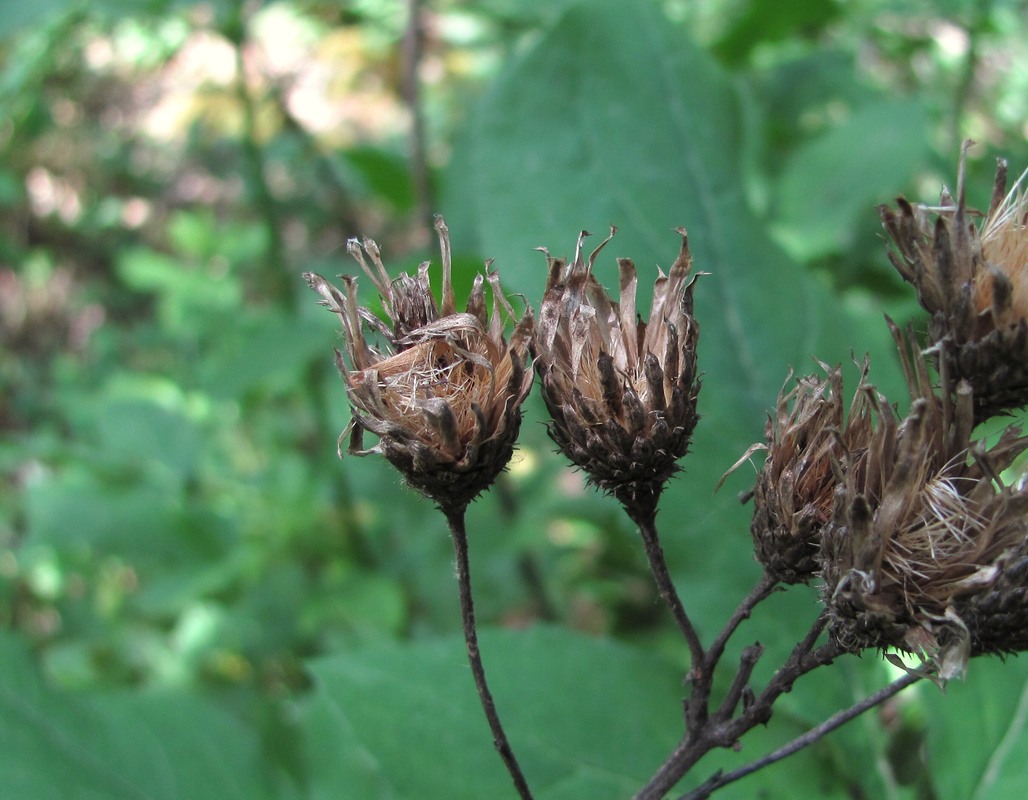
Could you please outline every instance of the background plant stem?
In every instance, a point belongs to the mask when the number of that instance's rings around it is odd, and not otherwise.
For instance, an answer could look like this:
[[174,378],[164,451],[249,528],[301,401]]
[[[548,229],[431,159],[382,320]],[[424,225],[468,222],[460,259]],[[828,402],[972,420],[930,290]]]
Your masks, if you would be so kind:
[[[660,800],[710,751],[717,748],[730,748],[749,730],[770,720],[774,704],[781,695],[791,690],[795,681],[812,670],[830,663],[843,652],[837,644],[829,642],[815,649],[814,645],[824,629],[825,617],[822,613],[812,625],[807,634],[796,646],[759,695],[755,695],[748,683],[754,666],[762,651],[758,644],[744,649],[738,672],[743,676],[734,682],[725,700],[713,715],[709,710],[709,700],[714,670],[720,658],[704,661],[704,672],[694,678],[693,692],[686,703],[687,733],[647,784],[635,795],[635,800]],[[739,606],[750,610],[770,593],[764,578]],[[737,612],[729,620],[725,628],[734,630],[744,616]],[[726,642],[732,631],[722,632],[715,641]],[[735,716],[740,698],[743,706],[742,712]]]
[[421,100],[419,71],[424,33],[424,18],[421,0],[407,0],[408,20],[402,46],[402,94],[410,116],[409,150],[410,154],[412,179],[418,219],[428,232],[432,230],[434,203],[434,194],[428,162],[424,116]]
[[254,196],[254,204],[263,221],[268,240],[263,267],[264,280],[268,295],[285,311],[295,313],[298,306],[297,290],[300,283],[293,280],[288,269],[278,207],[265,175],[265,159],[257,128],[257,115],[256,100],[248,82],[245,52],[245,28],[241,7],[236,9],[239,16],[238,22],[232,29],[237,36],[233,39],[236,74],[236,93],[242,113],[243,127],[240,145]]

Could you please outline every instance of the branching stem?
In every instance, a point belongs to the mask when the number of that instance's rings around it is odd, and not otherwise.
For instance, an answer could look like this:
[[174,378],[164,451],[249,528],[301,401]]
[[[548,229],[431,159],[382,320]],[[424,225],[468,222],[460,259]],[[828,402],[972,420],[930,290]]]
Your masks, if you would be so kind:
[[817,726],[778,749],[742,767],[727,773],[717,772],[702,785],[678,798],[678,800],[705,800],[715,791],[795,753],[812,744],[856,717],[892,697],[908,686],[920,679],[920,675],[909,673],[852,706],[837,713]]
[[701,661],[701,668],[692,673],[693,690],[686,704],[686,734],[647,784],[636,796],[634,800],[661,800],[685,774],[712,749],[733,747],[747,731],[771,719],[773,705],[781,695],[791,690],[795,681],[812,670],[830,663],[844,651],[831,641],[814,648],[828,620],[824,612],[816,619],[802,640],[796,644],[789,656],[758,696],[749,685],[754,667],[763,650],[758,643],[744,649],[737,674],[721,705],[712,714],[709,706],[714,671],[723,655],[726,642],[756,605],[771,594],[776,582],[765,576],[740,604]]
[[777,581],[769,576],[765,572],[753,589],[739,605],[722,630],[711,645],[707,653],[707,659],[712,664],[716,664],[719,660],[729,639],[738,627],[744,620],[748,619],[754,608],[774,591]]

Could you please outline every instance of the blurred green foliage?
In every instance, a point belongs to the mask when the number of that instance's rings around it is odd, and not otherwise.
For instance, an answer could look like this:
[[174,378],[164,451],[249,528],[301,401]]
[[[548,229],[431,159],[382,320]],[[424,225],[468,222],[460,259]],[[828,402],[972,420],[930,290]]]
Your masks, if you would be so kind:
[[[888,266],[873,206],[899,194],[930,201],[954,175],[959,140],[977,138],[969,175],[971,202],[987,203],[995,154],[1028,165],[1028,51],[1023,0],[774,4],[763,0],[425,3],[418,73],[425,138],[414,148],[405,93],[407,5],[392,0],[237,2],[51,0],[10,6],[0,17],[0,467],[0,796],[15,798],[447,798],[499,796],[506,785],[465,670],[448,540],[441,514],[405,490],[382,460],[336,460],[336,438],[349,413],[331,358],[334,323],[302,285],[301,271],[352,272],[343,242],[356,234],[376,237],[397,271],[432,257],[427,213],[446,213],[465,288],[486,257],[495,258],[507,288],[538,304],[546,268],[537,246],[569,254],[579,230],[621,229],[612,247],[645,269],[674,260],[675,226],[686,225],[702,280],[697,296],[705,375],[696,443],[662,508],[664,544],[686,603],[709,638],[754,580],[742,470],[715,496],[715,481],[762,432],[764,416],[788,372],[870,351],[874,376],[892,400],[904,400],[881,315],[919,320],[915,303]],[[551,452],[540,402],[530,399],[521,450],[498,486],[470,510],[472,562],[488,669],[527,773],[545,799],[628,797],[676,743],[684,653],[657,602],[630,524]],[[796,757],[726,790],[725,796],[945,798],[1016,796],[1025,747],[1025,665],[972,662],[968,683],[943,694],[923,686]],[[774,747],[888,681],[890,667],[869,654],[812,675],[780,704],[773,725],[746,738],[743,754],[714,754],[685,785]],[[795,588],[764,606],[738,638],[767,645],[766,672],[817,615],[814,592]],[[421,148],[431,179],[418,185]]]

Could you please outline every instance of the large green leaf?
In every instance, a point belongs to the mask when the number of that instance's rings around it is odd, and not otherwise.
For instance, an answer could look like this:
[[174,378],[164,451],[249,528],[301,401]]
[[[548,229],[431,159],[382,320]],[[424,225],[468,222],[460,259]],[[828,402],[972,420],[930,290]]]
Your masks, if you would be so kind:
[[[473,686],[462,639],[449,637],[410,644],[392,644],[317,660],[310,666],[316,682],[314,694],[302,706],[313,798],[463,798],[504,797],[512,794],[511,782],[491,744],[491,736]],[[607,640],[595,639],[563,630],[539,627],[523,631],[484,631],[480,642],[492,689],[510,739],[538,798],[624,798],[640,787],[674,745],[680,730],[681,673],[658,657]]]
[[738,163],[741,138],[737,96],[727,76],[685,34],[661,17],[651,2],[604,2],[575,4],[543,40],[499,78],[477,112],[464,162],[467,174],[450,175],[453,193],[474,198],[475,219],[460,221],[475,228],[483,253],[494,257],[511,286],[537,299],[545,277],[545,261],[530,250],[542,244],[559,254],[570,254],[580,228],[604,234],[610,222],[622,229],[600,262],[599,278],[615,283],[614,255],[632,256],[644,273],[656,278],[655,264],[669,265],[677,250],[676,225],[689,228],[697,269],[712,273],[696,293],[710,380],[728,380],[759,413],[773,397],[790,362],[804,366],[816,346],[830,336],[829,315],[837,322],[832,297],[819,291],[800,269],[773,246],[746,206]]
[[258,800],[266,795],[259,778],[261,772],[257,736],[236,720],[198,696],[180,692],[143,693],[137,692],[73,694],[55,690],[42,681],[20,642],[11,636],[0,637],[0,769],[3,796],[23,800],[180,800],[187,797],[191,800]]
[[1028,796],[1028,775],[1024,768],[1028,754],[1028,661],[1022,658],[1002,660],[981,658],[970,662],[966,682],[949,682],[944,692],[925,693],[928,734],[927,744],[928,766],[934,776],[938,800],[987,800],[991,798],[1012,798]]
[[[666,20],[651,2],[606,0],[573,5],[546,35],[503,73],[478,108],[447,182],[451,231],[496,260],[507,285],[537,302],[545,279],[545,260],[531,248],[545,244],[556,254],[571,255],[580,228],[604,234],[611,221],[621,229],[597,263],[598,277],[610,287],[616,284],[615,256],[632,256],[645,279],[656,278],[656,263],[668,267],[677,252],[676,225],[688,227],[697,270],[705,271],[695,296],[701,330],[700,365],[704,372],[700,421],[682,479],[672,484],[663,501],[664,544],[688,601],[706,630],[718,625],[756,576],[747,533],[749,510],[736,504],[733,494],[753,484],[749,468],[733,477],[719,496],[712,497],[717,479],[751,443],[762,438],[766,409],[771,407],[791,365],[803,373],[816,369],[811,356],[847,363],[850,349],[875,349],[877,343],[862,341],[863,325],[853,324],[838,300],[775,246],[746,204],[740,167],[742,139],[737,96],[729,77],[683,31]],[[797,621],[783,618],[771,624],[795,625]]]
[[44,25],[50,23],[60,15],[65,14],[73,8],[75,3],[64,0],[40,0],[34,3],[13,3],[4,5],[3,12],[0,16],[0,41],[8,39],[27,29]]
[[803,36],[810,37],[840,16],[843,8],[830,0],[800,0],[796,2],[782,3],[771,0],[751,0],[712,49],[729,63],[738,63],[749,57],[754,49],[761,44],[784,39],[801,31]]
[[[408,644],[388,644],[320,659],[309,665],[316,682],[313,694],[302,702],[300,722],[312,800],[359,796],[362,800],[443,797],[454,799],[510,796],[513,788],[496,753],[474,689],[461,638],[451,637]],[[535,795],[542,800],[622,800],[641,788],[668,754],[681,730],[681,672],[658,656],[608,640],[538,626],[526,631],[486,630],[481,637],[483,657],[500,714]],[[724,792],[726,797],[759,796],[769,800],[806,796],[841,798],[857,787],[876,796],[899,798],[907,795],[887,790],[878,771],[860,766],[881,757],[887,738],[871,716],[862,724],[854,723],[813,748]],[[778,706],[772,725],[755,729],[743,738],[739,752],[717,751],[701,761],[679,788],[697,786],[717,769],[732,770],[776,748],[886,682],[879,662],[870,681],[853,659],[835,669],[802,679],[805,702],[789,696]]]
[[928,152],[927,121],[924,110],[915,99],[891,100],[870,103],[824,134],[805,143],[793,153],[780,178],[777,195],[777,227],[781,239],[797,257],[810,258],[841,250],[852,237],[855,219],[861,214],[870,215],[875,204],[890,200],[912,178],[915,171],[924,161]]
[[125,484],[98,479],[94,473],[71,469],[36,481],[25,493],[26,534],[21,549],[22,559],[29,564],[45,565],[52,570],[77,569],[91,559],[114,555],[132,564],[139,574],[141,586],[135,601],[154,611],[177,610],[204,592],[222,585],[232,573],[233,565],[224,559],[235,540],[235,525],[197,506],[183,502],[179,491],[158,484],[142,482]]

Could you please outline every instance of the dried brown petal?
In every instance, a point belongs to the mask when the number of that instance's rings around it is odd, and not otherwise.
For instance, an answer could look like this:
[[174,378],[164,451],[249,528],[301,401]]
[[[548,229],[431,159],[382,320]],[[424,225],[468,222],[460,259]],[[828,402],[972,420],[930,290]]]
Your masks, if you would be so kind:
[[865,361],[859,386],[847,415],[845,411],[841,370],[821,363],[825,378],[815,375],[799,378],[791,390],[782,389],[774,415],[769,417],[766,428],[766,444],[752,446],[730,471],[737,468],[760,448],[768,453],[753,490],[754,514],[751,527],[756,557],[771,577],[786,583],[806,583],[819,572],[821,539],[825,528],[831,521],[839,475],[869,446],[873,437],[872,412],[881,413],[876,392],[866,382],[868,365]]

